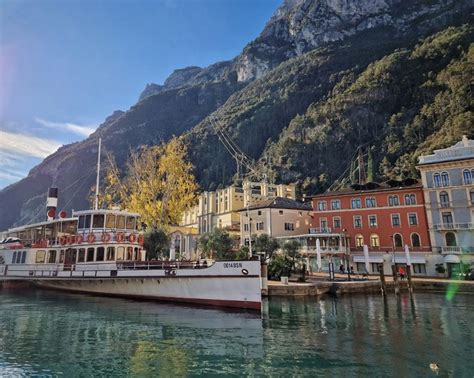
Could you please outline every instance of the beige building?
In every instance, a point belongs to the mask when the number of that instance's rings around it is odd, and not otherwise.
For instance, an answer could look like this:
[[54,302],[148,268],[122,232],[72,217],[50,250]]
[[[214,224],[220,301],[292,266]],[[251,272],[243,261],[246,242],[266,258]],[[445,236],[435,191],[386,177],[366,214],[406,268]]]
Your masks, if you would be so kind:
[[262,182],[247,182],[240,186],[233,185],[225,188],[210,192],[203,192],[198,197],[198,204],[186,211],[183,216],[180,226],[187,227],[194,227],[198,230],[198,234],[208,232],[217,227],[226,228],[238,234],[240,231],[240,217],[239,210],[257,202],[278,197],[293,199],[295,198],[295,185],[275,185]]
[[242,208],[239,213],[240,217],[240,235],[241,245],[249,245],[250,235],[257,236],[264,234],[274,237],[287,237],[296,235],[307,234],[311,226],[311,221],[312,207],[310,203],[302,203],[289,198],[277,197],[276,198],[264,200],[253,204],[246,208]]

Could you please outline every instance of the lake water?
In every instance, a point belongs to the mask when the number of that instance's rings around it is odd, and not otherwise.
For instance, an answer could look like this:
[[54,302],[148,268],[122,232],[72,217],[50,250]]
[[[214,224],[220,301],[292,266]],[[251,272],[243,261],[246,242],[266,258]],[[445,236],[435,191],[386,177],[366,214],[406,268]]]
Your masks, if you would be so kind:
[[23,290],[0,290],[0,376],[141,376],[210,376],[222,374],[240,376],[437,376],[428,367],[432,361],[440,365],[439,376],[474,377],[474,337],[474,297],[459,295],[448,301],[443,294],[416,293],[413,297],[403,295],[397,298],[391,294],[385,302],[381,296],[365,296],[300,300],[272,299],[266,302],[263,315],[144,302],[27,289]]

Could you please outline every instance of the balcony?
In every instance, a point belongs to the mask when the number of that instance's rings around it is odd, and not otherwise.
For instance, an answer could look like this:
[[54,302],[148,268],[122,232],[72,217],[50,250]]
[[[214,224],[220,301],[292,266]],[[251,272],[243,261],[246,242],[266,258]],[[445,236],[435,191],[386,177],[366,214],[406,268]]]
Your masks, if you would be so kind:
[[327,227],[322,227],[324,228],[309,228],[308,234],[328,234],[332,232],[332,229]]
[[[348,248],[341,246],[321,246],[320,250],[322,254],[345,254],[349,253],[349,252]],[[317,253],[316,248],[314,247],[306,247],[304,246],[300,248],[300,252],[304,255],[316,255]]]
[[470,230],[474,229],[474,223],[447,223],[443,224],[431,224],[430,228],[438,231],[445,230]]

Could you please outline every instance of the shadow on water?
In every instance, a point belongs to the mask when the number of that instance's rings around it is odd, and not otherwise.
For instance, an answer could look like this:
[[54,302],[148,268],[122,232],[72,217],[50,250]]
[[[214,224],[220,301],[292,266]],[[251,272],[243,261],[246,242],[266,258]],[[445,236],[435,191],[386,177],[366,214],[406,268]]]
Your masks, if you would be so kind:
[[393,296],[358,296],[354,297],[297,299],[277,298],[265,301],[263,314],[226,312],[220,310],[182,306],[34,290],[20,291],[4,291],[0,292],[0,375],[133,376],[185,376],[227,374],[239,375],[304,376],[349,375],[386,376],[434,376],[428,366],[435,361],[441,366],[440,375],[470,376],[474,368],[471,358],[474,304],[471,297],[458,296],[449,302],[441,295],[424,294]]

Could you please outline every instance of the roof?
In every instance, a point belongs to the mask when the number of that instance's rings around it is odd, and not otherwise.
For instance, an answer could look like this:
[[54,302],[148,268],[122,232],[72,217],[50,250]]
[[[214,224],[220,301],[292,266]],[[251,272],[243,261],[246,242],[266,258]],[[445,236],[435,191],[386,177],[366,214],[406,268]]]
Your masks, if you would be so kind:
[[388,191],[399,190],[406,190],[422,188],[422,184],[418,179],[408,178],[403,180],[398,180],[392,179],[382,183],[375,183],[371,182],[364,184],[355,184],[348,188],[337,191],[330,192],[313,195],[307,198],[313,198],[330,197],[338,195],[348,195],[368,193],[384,192]]
[[[248,209],[251,210],[267,208],[286,209],[298,210],[309,211],[313,210],[311,203],[305,203],[297,201],[292,199],[281,197],[277,197],[271,199],[260,201],[256,203],[249,206]],[[240,212],[247,211],[247,207],[240,210]]]
[[447,148],[434,150],[433,154],[429,155],[420,156],[419,159],[418,166],[423,166],[423,165],[454,161],[463,160],[469,160],[474,158],[474,140],[470,140],[464,135],[461,140],[454,145]]

